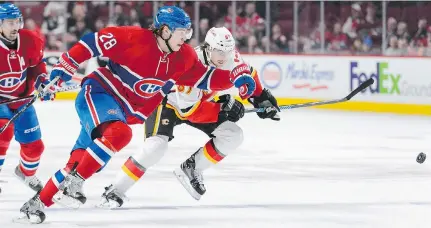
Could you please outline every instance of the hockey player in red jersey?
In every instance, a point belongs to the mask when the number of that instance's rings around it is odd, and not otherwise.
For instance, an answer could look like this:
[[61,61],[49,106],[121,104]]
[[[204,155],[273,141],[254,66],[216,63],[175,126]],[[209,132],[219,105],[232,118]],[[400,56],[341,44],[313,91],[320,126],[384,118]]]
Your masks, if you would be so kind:
[[51,79],[58,77],[65,81],[70,80],[80,64],[91,57],[102,56],[109,58],[107,68],[99,68],[84,78],[81,85],[82,89],[76,98],[75,105],[82,127],[81,133],[73,150],[69,161],[66,167],[58,172],[50,179],[41,192],[24,204],[20,211],[33,223],[41,223],[45,220],[44,207],[52,204],[52,198],[58,202],[64,200],[79,204],[84,203],[86,199],[82,191],[83,182],[106,165],[114,154],[122,150],[130,141],[132,137],[132,131],[128,125],[143,123],[147,118],[161,102],[175,84],[195,87],[208,90],[223,90],[229,88],[233,85],[240,89],[240,95],[244,98],[252,96],[255,91],[256,84],[246,64],[240,65],[231,71],[219,70],[214,67],[206,66],[199,61],[193,48],[184,42],[191,37],[192,33],[190,17],[181,9],[173,6],[166,6],[159,9],[154,19],[152,29],[144,29],[136,27],[111,27],[103,29],[96,33],[91,33],[86,35],[66,53],[62,54],[58,64],[53,69],[51,73]]
[[[25,96],[32,94],[35,90],[42,91],[43,87],[48,83],[47,76],[46,66],[43,60],[43,52],[44,42],[31,31],[22,28],[23,24],[23,19],[20,10],[15,5],[8,3],[0,4],[0,101],[8,100]],[[0,170],[1,170],[5,160],[6,153],[13,137],[21,145],[20,156],[20,162],[15,171],[16,176],[29,187],[35,191],[39,191],[42,187],[42,183],[35,175],[38,168],[41,155],[44,150],[44,145],[41,139],[41,133],[37,116],[34,107],[30,106],[10,125],[0,135]],[[0,126],[4,126],[12,117],[15,113],[21,109],[24,104],[23,102],[0,105]],[[49,100],[54,99],[54,94],[46,93],[41,100]]]
[[[154,165],[162,158],[168,148],[168,144],[174,137],[174,128],[179,125],[184,124],[197,129],[207,134],[210,138],[206,144],[201,147],[183,163],[179,169],[175,170],[175,174],[178,179],[195,199],[199,199],[206,191],[203,181],[203,171],[223,160],[227,155],[234,152],[241,144],[243,140],[242,129],[236,123],[244,114],[244,105],[236,100],[229,94],[221,95],[218,102],[212,101],[217,92],[188,87],[178,86],[157,109],[145,122],[145,140],[142,150],[129,157],[122,167],[114,181],[110,186],[106,187],[101,199],[100,207],[109,208],[121,207],[124,202],[126,192]],[[228,70],[233,69],[244,62],[239,53],[235,48],[235,40],[227,28],[212,28],[207,32],[204,44],[195,48],[198,58],[206,65]],[[256,107],[265,107],[266,111],[258,114],[260,118],[278,120],[277,109],[277,102],[268,89],[263,89],[259,82],[257,72],[250,66],[251,75],[255,78],[257,90],[262,92],[250,97],[250,102]]]

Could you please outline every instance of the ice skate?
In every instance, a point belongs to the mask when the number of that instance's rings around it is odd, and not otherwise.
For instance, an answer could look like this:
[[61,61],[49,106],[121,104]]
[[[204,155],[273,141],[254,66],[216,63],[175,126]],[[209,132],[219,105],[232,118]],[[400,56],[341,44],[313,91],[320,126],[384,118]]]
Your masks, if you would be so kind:
[[105,191],[102,195],[102,198],[98,206],[98,207],[103,208],[108,208],[112,209],[114,208],[118,208],[122,206],[124,202],[127,198],[124,194],[120,192],[111,184],[110,186],[106,187],[105,186]]
[[26,185],[36,192],[39,192],[43,187],[42,182],[35,176],[37,175],[29,176],[25,176],[22,172],[18,165],[15,170],[15,176],[20,180]]
[[24,204],[20,209],[21,216],[18,218],[14,219],[14,222],[21,223],[39,224],[44,222],[46,217],[43,211],[45,207],[43,203],[41,201],[39,197],[39,193],[37,193],[37,194]]
[[87,199],[83,193],[82,188],[84,181],[84,179],[78,175],[74,170],[67,176],[66,176],[64,181],[59,187],[59,192],[56,193],[53,198],[53,201],[65,207],[76,209],[85,203]]
[[201,197],[206,191],[206,189],[203,183],[203,180],[202,171],[195,169],[195,162],[194,155],[193,155],[183,163],[181,165],[179,169],[174,170],[174,173],[178,180],[184,187],[189,193],[191,196],[197,200],[199,200]]

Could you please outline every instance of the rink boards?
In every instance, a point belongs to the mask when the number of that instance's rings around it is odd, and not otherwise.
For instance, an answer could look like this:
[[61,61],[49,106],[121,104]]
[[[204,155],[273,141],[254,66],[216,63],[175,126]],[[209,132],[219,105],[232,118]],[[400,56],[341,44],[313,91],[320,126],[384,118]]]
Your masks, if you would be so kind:
[[[423,115],[431,115],[431,76],[428,72],[431,64],[431,58],[401,57],[355,56],[337,56],[281,55],[243,55],[244,60],[254,67],[259,74],[262,83],[265,87],[270,89],[277,98],[280,104],[293,104],[328,99],[337,99],[345,96],[368,78],[374,78],[375,84],[353,98],[350,102],[322,106],[318,108],[358,111],[385,112],[393,113]],[[97,67],[97,61],[93,59],[80,69],[81,76],[89,73]],[[58,94],[57,99],[74,99],[76,92]],[[49,58],[48,65],[54,62],[59,53],[50,52],[46,54]],[[235,94],[234,90],[230,91]]]

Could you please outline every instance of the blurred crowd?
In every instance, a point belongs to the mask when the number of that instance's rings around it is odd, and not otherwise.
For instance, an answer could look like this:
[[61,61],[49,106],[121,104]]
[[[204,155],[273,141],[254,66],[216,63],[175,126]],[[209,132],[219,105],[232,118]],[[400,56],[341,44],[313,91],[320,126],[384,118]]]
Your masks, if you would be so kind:
[[[201,1],[199,7],[199,15],[196,19],[194,2],[189,1],[171,2],[153,2],[149,1],[131,2],[88,1],[78,2],[30,2],[14,1],[23,11],[25,22],[25,27],[35,31],[45,40],[46,50],[57,51],[65,51],[85,34],[89,32],[97,31],[106,26],[128,25],[146,27],[151,24],[154,8],[164,5],[178,5],[186,10],[197,25],[198,29],[189,43],[195,46],[203,42],[207,31],[213,26],[224,26],[231,30],[236,38],[238,49],[244,53],[264,53],[268,46],[271,53],[325,53],[336,54],[410,56],[431,56],[431,28],[428,24],[427,18],[431,3],[407,1],[401,2],[387,2],[386,17],[382,18],[382,2],[324,2],[324,15],[321,17],[321,2],[297,1],[297,14],[296,36],[294,21],[294,2],[284,2],[270,1],[270,17],[265,19],[267,3],[262,1],[248,2],[238,1],[234,8],[232,2]],[[265,28],[267,19],[270,21],[270,34],[266,34]],[[383,22],[386,28],[386,39],[383,39],[384,35]],[[234,12],[235,7],[236,13],[236,19]]]

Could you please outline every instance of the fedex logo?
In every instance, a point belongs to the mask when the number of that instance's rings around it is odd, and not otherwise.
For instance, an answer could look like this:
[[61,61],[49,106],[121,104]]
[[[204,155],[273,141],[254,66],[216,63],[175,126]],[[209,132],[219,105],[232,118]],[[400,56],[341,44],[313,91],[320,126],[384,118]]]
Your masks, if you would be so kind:
[[353,90],[368,79],[373,78],[376,83],[363,91],[362,92],[370,91],[371,93],[388,94],[393,94],[400,95],[400,83],[401,75],[393,73],[389,70],[389,66],[387,62],[378,62],[376,63],[374,71],[368,74],[364,72],[363,68],[360,67],[359,62],[353,60],[350,64],[350,87],[351,91]]
[[159,92],[162,87],[165,83],[166,82],[157,79],[147,78],[146,78],[136,82],[133,87],[133,88],[137,95],[138,95],[144,98],[149,98],[153,96],[158,92]]

